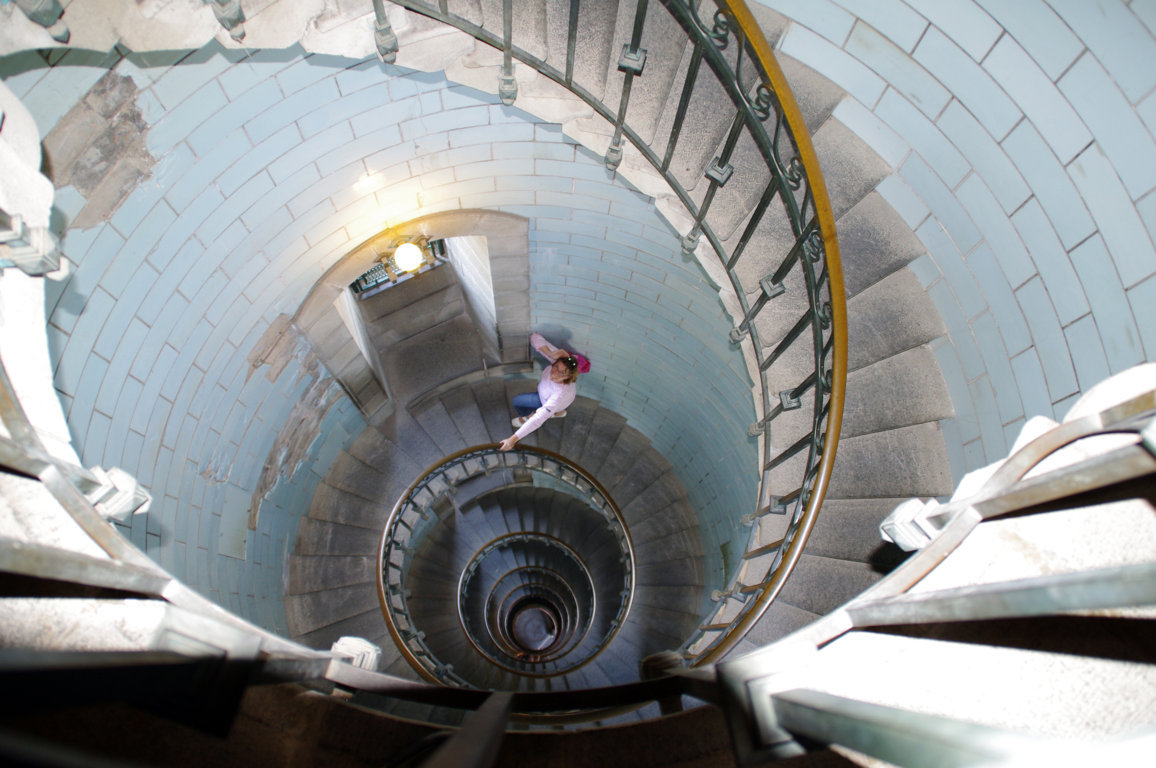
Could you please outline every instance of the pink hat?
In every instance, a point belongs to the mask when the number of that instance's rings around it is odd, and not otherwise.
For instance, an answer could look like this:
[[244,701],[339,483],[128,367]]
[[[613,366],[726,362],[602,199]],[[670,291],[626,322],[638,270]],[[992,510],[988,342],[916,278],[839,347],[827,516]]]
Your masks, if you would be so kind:
[[589,360],[584,356],[578,353],[571,353],[571,356],[575,358],[578,364],[577,371],[583,374],[589,372],[591,367]]

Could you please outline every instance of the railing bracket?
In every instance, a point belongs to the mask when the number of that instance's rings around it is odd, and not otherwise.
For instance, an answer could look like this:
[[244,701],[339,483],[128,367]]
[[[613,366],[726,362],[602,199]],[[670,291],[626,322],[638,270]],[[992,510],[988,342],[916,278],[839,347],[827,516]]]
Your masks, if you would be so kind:
[[630,51],[630,44],[624,44],[621,57],[618,63],[618,69],[624,72],[628,72],[636,76],[641,75],[645,65],[647,50],[639,47],[636,51]]
[[733,328],[728,334],[728,338],[732,344],[737,344],[748,335],[748,327],[742,326],[737,328]]
[[705,175],[708,179],[714,182],[720,187],[724,186],[732,175],[734,170],[733,166],[728,163],[722,162],[720,158],[716,158],[706,172]]
[[682,239],[681,246],[681,251],[683,259],[688,261],[692,259],[699,244],[701,234],[696,227]]
[[509,106],[513,105],[517,97],[518,89],[516,78],[512,73],[504,73],[499,76],[499,83],[498,94],[500,99],[504,105]]
[[783,294],[786,290],[785,285],[781,282],[773,282],[771,277],[761,279],[759,285],[767,299],[771,299]]
[[796,397],[792,397],[792,390],[784,390],[779,393],[779,397],[782,408],[785,411],[794,410],[801,407],[801,400]]

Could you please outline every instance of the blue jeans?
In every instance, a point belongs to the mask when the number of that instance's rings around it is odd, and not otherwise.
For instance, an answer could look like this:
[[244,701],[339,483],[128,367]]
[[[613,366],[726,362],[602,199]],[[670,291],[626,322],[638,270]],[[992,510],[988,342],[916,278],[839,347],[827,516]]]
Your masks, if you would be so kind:
[[530,392],[513,396],[512,403],[514,408],[519,416],[528,416],[541,407],[542,403],[537,392]]

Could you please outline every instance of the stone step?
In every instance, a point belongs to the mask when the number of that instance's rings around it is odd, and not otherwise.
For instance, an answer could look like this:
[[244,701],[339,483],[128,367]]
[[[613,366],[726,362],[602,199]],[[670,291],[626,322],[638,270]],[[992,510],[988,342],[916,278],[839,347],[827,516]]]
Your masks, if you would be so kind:
[[[289,626],[295,630],[294,637],[305,637],[343,621],[374,612],[381,616],[375,583],[364,583],[350,586],[329,588],[321,591],[288,595],[284,601]],[[341,635],[335,629],[333,640]]]
[[[110,557],[84,530],[39,481],[6,472],[0,472],[0,536],[18,541],[34,542],[104,560]],[[141,527],[138,545],[143,549],[145,516],[141,515],[135,524]]]
[[867,563],[882,573],[890,572],[898,560],[905,559],[907,555],[892,544],[885,543],[879,533],[879,523],[905,498],[845,499],[828,498],[824,503],[807,542],[805,551],[812,555]]
[[850,373],[847,379],[843,426],[841,434],[844,439],[875,432],[927,422],[933,422],[954,416],[950,396],[936,357],[930,346],[924,345],[900,353]]
[[995,627],[995,634],[957,635],[950,624],[944,641],[869,632],[851,632],[824,646],[805,671],[805,687],[866,702],[932,713],[953,719],[1061,739],[1110,739],[1150,727],[1151,713],[1156,710],[1156,666],[1085,655],[1095,645],[1072,647],[1080,632],[1067,629],[1057,636],[1015,637]]
[[850,371],[857,371],[871,364],[925,344],[944,335],[946,329],[926,292],[910,269],[903,268],[886,276],[878,282],[866,288],[848,302],[848,367]]
[[856,596],[882,577],[867,564],[859,562],[812,555],[804,552],[776,601],[781,601],[812,613],[822,615],[828,613]]
[[487,378],[473,385],[472,392],[486,429],[487,440],[482,442],[497,442],[509,436],[513,430],[510,421],[512,414],[505,380],[498,378]]
[[821,617],[821,614],[812,612],[789,603],[785,600],[777,599],[769,607],[761,618],[729,655],[733,657],[739,657],[782,638],[806,626]]
[[[384,504],[322,482],[318,484],[309,508],[309,518],[382,532],[392,505]],[[383,498],[389,498],[393,495],[387,492]]]
[[827,188],[833,214],[837,220],[872,192],[880,182],[892,173],[891,167],[870,148],[865,141],[839,121],[833,118],[825,121],[813,135],[812,140],[822,171]]
[[847,296],[853,298],[926,253],[926,249],[904,220],[876,190],[867,194],[837,220],[836,226],[840,244],[840,254]]
[[471,444],[461,433],[441,399],[436,399],[413,408],[409,412],[437,447],[443,457]]
[[842,439],[827,497],[833,499],[846,499],[947,496],[951,494],[953,485],[945,447],[939,425],[934,423],[924,423],[911,426]]

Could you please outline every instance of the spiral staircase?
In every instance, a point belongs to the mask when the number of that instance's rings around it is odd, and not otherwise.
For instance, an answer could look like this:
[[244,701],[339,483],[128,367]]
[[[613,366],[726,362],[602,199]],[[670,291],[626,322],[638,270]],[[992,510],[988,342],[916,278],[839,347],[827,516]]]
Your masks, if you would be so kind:
[[[80,745],[121,739],[139,759],[166,763],[178,749],[194,749],[230,765],[255,748],[270,761],[367,762],[421,760],[441,745],[428,764],[480,764],[495,754],[510,709],[520,714],[501,754],[502,764],[540,764],[578,748],[595,760],[661,765],[723,764],[781,759],[840,765],[856,755],[811,749],[834,743],[901,764],[926,765],[941,755],[1040,756],[1052,748],[996,728],[1056,735],[1074,710],[1069,701],[1039,714],[1039,696],[988,709],[975,691],[1018,668],[1042,687],[1075,658],[1077,680],[1093,681],[1094,716],[1072,730],[1079,737],[1128,735],[1151,721],[1150,712],[1118,713],[1117,701],[1150,702],[1151,652],[1142,605],[1152,604],[1150,564],[1151,393],[1112,395],[1043,436],[992,476],[972,477],[943,508],[928,506],[885,524],[892,538],[921,551],[881,582],[907,555],[879,541],[879,525],[903,499],[952,496],[952,476],[938,421],[951,416],[951,401],[930,344],[945,328],[908,263],[921,252],[915,235],[874,189],[891,170],[831,114],[841,94],[802,64],[783,62],[800,109],[777,87],[780,126],[810,133],[762,154],[740,118],[763,103],[754,68],[763,53],[744,7],[728,5],[732,52],[751,46],[737,118],[732,93],[682,90],[717,43],[689,38],[656,4],[549,4],[518,9],[496,2],[412,4],[408,43],[424,46],[427,67],[455,72],[435,51],[467,33],[480,41],[456,76],[533,111],[561,110],[556,80],[516,81],[510,61],[539,64],[606,113],[571,120],[566,129],[659,202],[735,320],[729,343],[743,350],[755,395],[749,439],[758,446],[758,502],[732,516],[746,549],[722,580],[706,566],[699,519],[683,477],[624,416],[586,397],[534,435],[523,463],[492,463],[422,499],[404,561],[408,585],[391,592],[383,535],[403,514],[402,501],[437,463],[492,444],[509,432],[508,398],[533,387],[534,372],[519,344],[507,343],[477,371],[470,366],[485,333],[460,297],[440,304],[431,322],[377,347],[376,357],[455,338],[418,371],[386,372],[392,412],[370,424],[334,460],[302,518],[284,584],[289,641],[241,621],[168,576],[101,521],[142,498],[129,481],[108,479],[51,455],[10,395],[5,404],[7,574],[4,646],[40,652],[9,658],[5,672],[26,700],[53,711],[51,682],[78,681],[77,701],[103,702],[111,679],[123,681],[148,716],[113,709],[118,731],[92,707],[76,725]],[[1140,435],[1111,458],[1123,469],[1109,480],[1074,480],[1062,469],[1033,486],[1016,482],[1049,455],[1102,429]],[[1074,493],[1077,505],[1107,504],[1123,522],[1087,535],[1101,546],[1063,549],[1040,514],[980,526],[980,520],[1026,509],[1046,512]],[[1030,568],[994,568],[1011,551],[1023,563],[1046,555],[1067,562],[1078,599],[1048,603]],[[1004,609],[966,590],[976,583],[1016,581],[1031,607]],[[586,485],[576,494],[526,468],[547,455],[563,457]],[[632,544],[626,549],[583,495],[603,488]],[[341,638],[367,639],[383,657],[346,665]],[[212,732],[234,729],[229,742],[157,725],[156,712]],[[56,740],[66,726],[51,714],[23,723],[24,732]],[[377,4],[376,35],[383,58],[398,52],[383,4]],[[1055,640],[1042,655],[1032,638],[1075,630],[1093,637],[1086,648]],[[797,224],[762,217],[776,194],[804,213]],[[1079,747],[1129,758],[1143,738]],[[69,758],[30,741],[9,748],[51,762]],[[546,630],[546,646],[517,633],[518,615]],[[574,666],[533,658],[545,647],[580,655]],[[1054,530],[1095,526],[1093,513],[1076,510]],[[633,725],[626,730],[566,729],[572,721]],[[926,679],[948,681],[959,692],[943,703]],[[327,698],[290,687],[249,684],[307,680]],[[149,747],[129,734],[146,726],[164,733]],[[487,602],[521,605],[490,622]],[[151,675],[179,695],[145,691]],[[402,619],[388,618],[393,598],[404,594]],[[681,712],[685,697],[717,704]],[[701,29],[727,35],[719,15]],[[241,21],[217,14],[236,37]],[[128,661],[100,654],[137,650]],[[445,723],[463,726],[447,742]],[[1095,451],[1067,461],[1097,462]]]

